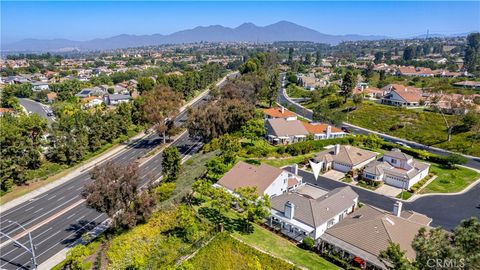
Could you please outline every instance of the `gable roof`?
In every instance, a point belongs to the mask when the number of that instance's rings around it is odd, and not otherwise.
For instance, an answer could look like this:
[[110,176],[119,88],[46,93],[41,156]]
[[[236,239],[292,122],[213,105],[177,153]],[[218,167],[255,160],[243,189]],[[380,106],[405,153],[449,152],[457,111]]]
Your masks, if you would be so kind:
[[[371,254],[378,256],[380,252],[388,247],[390,241],[400,244],[401,249],[406,251],[406,256],[411,259],[415,258],[415,253],[411,245],[412,240],[418,232],[420,228],[425,227],[429,228],[428,226],[432,219],[420,214],[415,213],[415,218],[412,218],[413,214],[404,214],[410,218],[398,217],[392,214],[368,205],[366,205],[354,212],[332,227],[326,230],[325,234],[332,236],[358,248]],[[421,218],[418,216],[424,216]]]
[[337,188],[316,199],[313,199],[305,195],[300,194],[296,192],[290,192],[271,198],[271,208],[284,214],[284,207],[287,201],[295,204],[294,213],[294,219],[315,228],[323,224],[354,204],[354,200],[358,198],[358,194],[354,192],[350,186]]
[[232,191],[238,188],[243,187],[257,187],[257,190],[260,195],[263,195],[267,188],[279,177],[283,170],[266,164],[262,164],[257,166],[240,161],[216,183]]
[[400,151],[399,149],[395,148],[390,151],[386,151],[384,154],[384,156],[387,156],[403,160],[409,160],[413,158],[413,157]]
[[287,120],[283,118],[277,118],[273,119],[267,119],[266,124],[267,134],[272,134],[278,137],[285,137],[303,135],[308,135],[309,133],[304,126],[300,120]]
[[334,148],[328,149],[320,152],[316,154],[314,158],[319,161],[325,160],[326,162],[331,160],[340,163],[349,165],[354,166],[373,158],[377,156],[378,153],[371,151],[347,145],[340,145],[339,153],[335,155]]
[[406,102],[419,102],[422,97],[422,90],[418,88],[407,86],[406,86],[399,84],[390,84],[382,88],[395,93]]

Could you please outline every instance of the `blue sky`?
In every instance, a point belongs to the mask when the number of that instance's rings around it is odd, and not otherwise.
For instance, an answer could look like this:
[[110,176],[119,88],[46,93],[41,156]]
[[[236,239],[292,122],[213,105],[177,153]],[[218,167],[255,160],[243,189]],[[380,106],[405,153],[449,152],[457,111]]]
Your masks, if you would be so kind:
[[379,1],[373,2],[298,2],[276,1],[258,2],[251,1],[243,2],[226,1],[206,2],[156,2],[100,1],[80,2],[71,1],[65,2],[56,1],[52,2],[41,1],[31,2],[1,0],[1,26],[2,42],[10,42],[25,38],[39,38],[43,39],[62,38],[77,40],[108,37],[120,34],[168,34],[176,31],[195,27],[218,24],[234,28],[244,22],[252,22],[258,25],[267,25],[282,20],[287,20],[329,34],[371,34],[386,35],[399,38],[426,33],[427,29],[432,33],[450,34],[467,32],[480,29],[480,1],[462,2],[383,2]]

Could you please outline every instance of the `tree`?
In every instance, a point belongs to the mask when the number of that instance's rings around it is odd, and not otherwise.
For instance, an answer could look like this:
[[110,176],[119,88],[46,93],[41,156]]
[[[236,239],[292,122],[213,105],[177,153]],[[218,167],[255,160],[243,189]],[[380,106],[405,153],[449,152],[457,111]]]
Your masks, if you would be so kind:
[[364,94],[354,94],[352,98],[353,101],[356,106],[357,106],[362,103],[364,98],[363,95]]
[[95,167],[91,173],[92,182],[86,184],[81,194],[85,199],[88,207],[92,208],[100,212],[105,213],[113,220],[114,227],[133,227],[137,222],[146,220],[150,216],[153,205],[153,198],[145,191],[139,194],[140,180],[138,173],[138,166],[134,163],[127,165],[116,164],[109,160],[107,163]]
[[279,87],[280,89],[280,85],[279,74],[277,70],[270,75],[268,89],[268,94],[267,96],[269,104],[269,107],[271,107],[273,103],[277,100],[278,92]]
[[322,55],[320,50],[317,50],[316,53],[315,64],[316,66],[320,66],[322,63]]
[[256,222],[261,220],[269,215],[270,205],[270,201],[268,195],[261,196],[258,194],[257,187],[242,187],[234,190],[235,193],[239,195],[239,207],[244,210],[243,214],[245,219],[246,231],[249,231],[250,227],[250,222]]
[[179,111],[179,108],[182,103],[182,98],[180,94],[171,90],[171,88],[160,85],[155,87],[152,91],[147,92],[144,96],[144,101],[142,105],[143,111],[148,122],[153,125],[158,133],[163,135],[163,143],[166,143],[166,139],[168,132],[172,131],[173,125],[173,120]]
[[467,45],[465,49],[464,64],[468,72],[479,75],[480,71],[480,33],[476,32],[478,33],[472,33],[467,36]]
[[365,79],[369,80],[373,77],[374,73],[374,66],[370,61],[367,65],[366,69],[364,70],[363,75],[367,78]]
[[403,56],[403,60],[405,61],[409,61],[414,59],[415,57],[415,48],[412,46],[407,46],[404,50]]
[[381,62],[383,58],[384,54],[382,51],[379,51],[375,53],[374,58],[375,56],[374,63],[377,64],[381,63]]
[[413,269],[412,265],[411,264],[405,257],[406,251],[402,251],[400,245],[395,243],[391,241],[389,241],[389,245],[387,249],[380,252],[379,256],[380,258],[385,260],[391,264],[392,265],[389,269],[396,270],[404,270]]
[[142,77],[137,79],[137,90],[141,93],[147,92],[153,89],[155,85],[155,81],[152,78],[148,77]]
[[304,247],[308,250],[310,250],[314,247],[315,243],[313,239],[313,238],[306,236],[308,237],[303,238],[302,243]]
[[177,180],[180,173],[181,167],[181,157],[179,152],[176,146],[171,146],[166,148],[163,152],[162,161],[162,168],[163,178],[165,182],[173,182]]
[[308,52],[305,56],[305,63],[304,61],[305,65],[307,65],[308,66],[312,64],[313,60],[312,59],[312,55],[309,53]]
[[242,136],[248,139],[253,143],[254,140],[263,136],[265,133],[264,123],[262,119],[251,119],[243,126],[242,127]]
[[464,164],[468,162],[468,159],[463,156],[459,154],[449,154],[446,159],[447,161],[448,166],[452,168],[456,167],[456,165],[460,165]]
[[346,102],[348,98],[352,96],[354,87],[356,86],[356,80],[354,75],[349,69],[345,74],[342,81],[341,90],[341,95],[344,96],[344,102]]
[[289,65],[292,65],[293,63],[293,58],[294,48],[290,47],[288,50],[288,61],[287,61]]

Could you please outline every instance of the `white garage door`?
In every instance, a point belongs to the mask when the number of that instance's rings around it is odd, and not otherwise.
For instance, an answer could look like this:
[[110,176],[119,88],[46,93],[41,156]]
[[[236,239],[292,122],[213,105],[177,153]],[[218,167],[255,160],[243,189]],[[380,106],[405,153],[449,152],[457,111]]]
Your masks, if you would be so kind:
[[400,188],[404,188],[405,186],[403,185],[405,185],[403,181],[395,179],[388,177],[385,179],[385,183],[392,186]]

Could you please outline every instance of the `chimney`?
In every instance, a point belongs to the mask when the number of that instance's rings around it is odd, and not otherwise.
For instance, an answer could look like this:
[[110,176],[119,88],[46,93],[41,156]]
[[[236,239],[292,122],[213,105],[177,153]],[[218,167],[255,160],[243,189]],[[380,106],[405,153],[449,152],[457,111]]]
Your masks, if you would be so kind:
[[327,139],[330,138],[332,130],[332,129],[331,125],[328,125],[326,131],[326,137]]
[[284,110],[285,110],[283,105],[282,107],[281,105],[281,113],[284,114]]
[[284,213],[285,217],[290,218],[288,219],[293,219],[294,215],[294,211],[295,205],[289,201],[288,200],[285,204],[284,209]]
[[294,164],[292,167],[292,172],[294,175],[298,175],[298,164]]
[[334,155],[335,155],[339,154],[340,150],[340,144],[336,144],[334,148]]
[[394,205],[393,212],[393,214],[397,216],[398,217],[400,217],[402,210],[402,203],[400,201],[396,201]]

